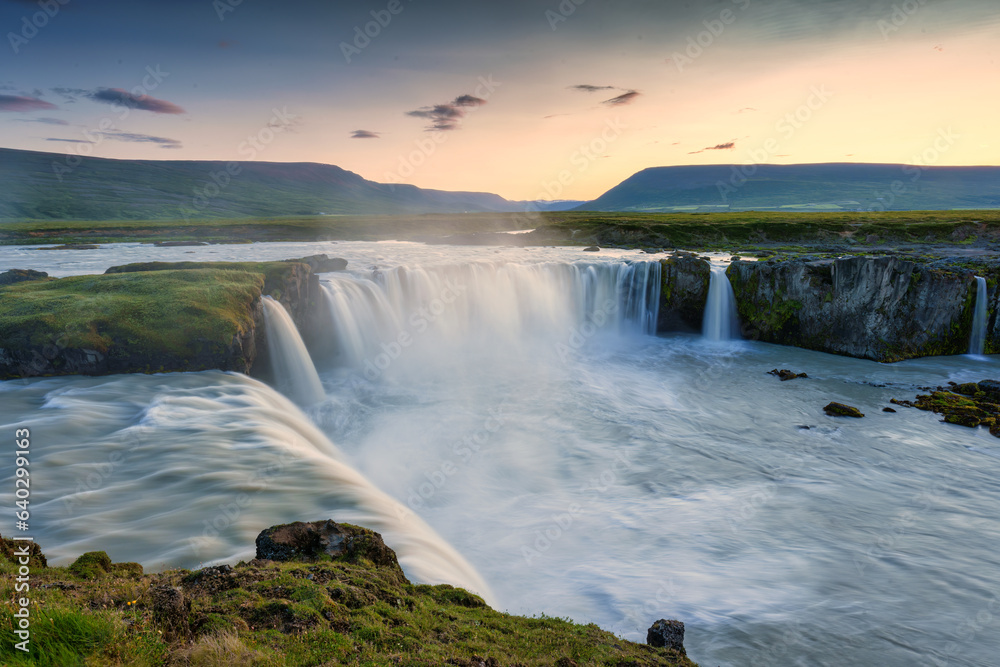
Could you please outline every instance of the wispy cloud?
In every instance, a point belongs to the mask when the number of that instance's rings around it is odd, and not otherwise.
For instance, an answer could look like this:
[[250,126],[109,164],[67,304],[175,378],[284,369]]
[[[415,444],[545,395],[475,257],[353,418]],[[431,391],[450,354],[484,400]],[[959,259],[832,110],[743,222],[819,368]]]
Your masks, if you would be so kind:
[[466,115],[468,108],[481,106],[486,104],[486,100],[472,95],[465,94],[457,97],[451,102],[422,108],[412,111],[406,112],[406,115],[430,120],[430,124],[426,127],[426,131],[449,131],[458,129],[462,120]]
[[47,138],[46,141],[55,142],[75,143],[82,144],[93,144],[94,142],[83,140],[72,139],[54,138]]
[[165,149],[177,149],[182,147],[182,142],[178,140],[167,138],[143,134],[120,132],[104,132],[100,134],[105,137],[112,140],[135,143],[149,143],[156,144]]
[[101,88],[90,93],[88,97],[94,101],[128,107],[160,114],[182,114],[187,113],[184,109],[170,102],[151,97],[147,95],[137,96],[127,91],[116,88]]
[[713,150],[733,150],[736,144],[733,140],[729,142],[719,144],[696,151],[689,152],[688,154],[697,154],[702,153],[706,151]]
[[62,126],[69,125],[67,121],[60,119],[48,117],[38,117],[40,118],[22,119],[14,119],[20,122],[28,122]]
[[0,111],[6,111],[21,112],[52,109],[58,108],[54,105],[38,98],[15,95],[0,95]]
[[605,100],[601,103],[610,106],[618,106],[630,104],[642,94],[634,90],[630,90],[622,94],[607,100]]
[[365,130],[356,130],[351,133],[351,138],[358,139],[376,139],[381,138],[382,133]]
[[579,84],[577,85],[569,86],[568,89],[591,93],[600,91],[605,90],[612,90],[617,89],[613,86],[599,86],[584,84]]

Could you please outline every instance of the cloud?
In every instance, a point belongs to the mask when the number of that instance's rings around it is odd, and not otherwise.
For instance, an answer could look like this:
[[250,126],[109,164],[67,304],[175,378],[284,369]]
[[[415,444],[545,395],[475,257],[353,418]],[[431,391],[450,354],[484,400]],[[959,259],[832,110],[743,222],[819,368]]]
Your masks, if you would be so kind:
[[182,147],[182,142],[178,140],[167,138],[135,133],[129,133],[116,131],[114,132],[102,132],[101,135],[109,139],[126,142],[139,143],[147,143],[158,144],[161,148],[170,149],[177,149]]
[[94,142],[83,140],[72,139],[54,138],[47,138],[46,141],[57,142],[73,143],[86,144],[93,144]]
[[634,90],[630,90],[609,100],[603,100],[602,104],[613,106],[619,106],[631,103],[642,94]]
[[729,142],[719,144],[696,151],[689,152],[688,154],[697,154],[702,153],[706,151],[713,150],[733,150],[736,144],[734,140]]
[[351,133],[351,138],[358,139],[376,139],[381,138],[382,133],[365,130],[356,130]]
[[148,111],[161,114],[182,114],[187,113],[184,109],[170,102],[154,98],[147,95],[137,96],[124,90],[116,88],[101,88],[89,93],[88,97],[94,101]]
[[23,112],[58,108],[49,102],[35,98],[15,95],[0,95],[0,111]]
[[591,93],[600,91],[605,90],[613,90],[616,88],[613,86],[598,86],[583,84],[579,84],[577,85],[569,86],[568,89]]
[[426,119],[432,122],[424,129],[428,131],[448,131],[458,129],[462,119],[466,116],[466,109],[478,107],[487,104],[486,100],[472,95],[465,94],[457,97],[450,103],[439,104],[407,112],[406,115]]
[[20,122],[29,122],[46,124],[53,125],[70,125],[67,121],[61,119],[46,117],[38,117],[40,118],[24,119],[14,119]]

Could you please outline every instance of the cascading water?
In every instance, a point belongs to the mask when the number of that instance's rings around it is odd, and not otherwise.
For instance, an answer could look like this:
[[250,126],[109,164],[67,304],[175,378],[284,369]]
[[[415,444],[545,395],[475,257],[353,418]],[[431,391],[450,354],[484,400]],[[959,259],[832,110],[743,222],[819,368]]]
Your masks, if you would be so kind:
[[309,353],[291,317],[281,304],[266,295],[262,300],[267,333],[268,346],[275,382],[281,390],[302,405],[312,405],[325,399],[325,392]]
[[974,355],[983,355],[985,351],[985,343],[987,331],[988,320],[987,297],[987,288],[986,279],[982,277],[976,276],[976,281],[977,295],[971,334],[970,341],[969,354]]
[[726,273],[726,267],[712,265],[711,272],[709,291],[703,323],[703,336],[710,341],[726,341],[737,340],[741,339],[738,313],[736,307],[734,291]]
[[655,335],[660,295],[660,265],[657,261],[593,264],[474,264],[425,268],[400,268],[357,275],[330,275],[322,283],[337,342],[337,366],[362,367],[380,360],[379,370],[400,355],[403,348],[420,347],[422,359],[445,358],[458,347],[474,347],[482,350],[519,349],[536,344],[557,344],[573,336],[588,338],[600,332],[624,335]]

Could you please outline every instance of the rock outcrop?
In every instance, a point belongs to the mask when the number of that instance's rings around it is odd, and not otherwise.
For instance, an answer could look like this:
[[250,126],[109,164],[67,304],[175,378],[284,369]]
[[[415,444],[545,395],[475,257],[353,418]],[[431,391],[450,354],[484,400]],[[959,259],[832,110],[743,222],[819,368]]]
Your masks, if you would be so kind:
[[377,567],[400,569],[395,552],[385,544],[380,534],[362,527],[326,520],[313,522],[297,522],[269,527],[261,532],[256,539],[256,558],[263,560],[313,562],[323,557],[336,558],[352,563],[364,558]]
[[677,331],[700,332],[708,296],[711,271],[709,263],[689,253],[678,253],[661,261],[661,299],[658,324],[658,332]]
[[733,261],[727,272],[734,289],[742,327],[746,338],[885,362],[924,356],[962,354],[968,350],[975,298],[974,273],[968,270],[948,270],[891,257],[855,257],[845,259],[813,261],[800,260],[755,262]]
[[11,269],[0,274],[0,286],[9,285],[27,281],[43,279],[48,277],[48,273],[31,270],[21,269]]

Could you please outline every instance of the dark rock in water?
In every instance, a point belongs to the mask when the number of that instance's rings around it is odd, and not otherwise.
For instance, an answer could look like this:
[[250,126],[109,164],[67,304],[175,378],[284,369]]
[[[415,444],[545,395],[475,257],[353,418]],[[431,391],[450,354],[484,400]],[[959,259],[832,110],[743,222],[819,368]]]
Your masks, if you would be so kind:
[[801,430],[811,430],[811,427],[808,425],[798,425],[797,428]]
[[313,273],[321,273],[338,271],[342,271],[346,269],[348,265],[348,261],[341,258],[331,258],[324,254],[320,254],[299,258],[283,260],[289,262],[300,262],[309,265]]
[[685,653],[683,644],[684,634],[684,623],[676,620],[659,619],[647,630],[647,644],[654,647],[662,647]]
[[209,245],[208,243],[199,241],[160,241],[153,244],[157,247],[178,247],[201,246]]
[[857,408],[836,402],[832,402],[823,408],[827,415],[834,416],[842,416],[858,418],[864,417],[864,414],[860,412]]
[[92,244],[63,244],[63,245],[47,247],[37,248],[44,250],[70,249],[77,250],[85,250],[100,249],[101,246]]
[[325,556],[352,562],[364,558],[378,566],[399,569],[395,552],[385,544],[381,536],[373,531],[348,524],[340,524],[332,520],[306,523],[302,522],[273,526],[261,532],[256,539],[256,558],[265,560],[286,561],[313,561]]
[[583,251],[588,252],[598,252],[600,251],[600,247],[596,246],[591,246],[583,249]]
[[888,413],[895,413],[897,412],[895,409],[887,407],[886,407],[882,409],[883,412]]
[[43,279],[48,277],[48,273],[25,269],[12,269],[0,274],[0,286],[13,284],[26,281]]
[[784,381],[800,378],[808,378],[807,373],[796,373],[787,369],[777,370],[779,369],[774,369],[767,374],[778,376],[782,381]]
[[706,306],[711,273],[710,264],[689,253],[679,252],[668,258],[660,260],[661,268],[661,297],[657,331],[662,332],[673,331],[700,332]]
[[731,262],[741,261],[743,259],[739,256],[732,256],[730,259]]

